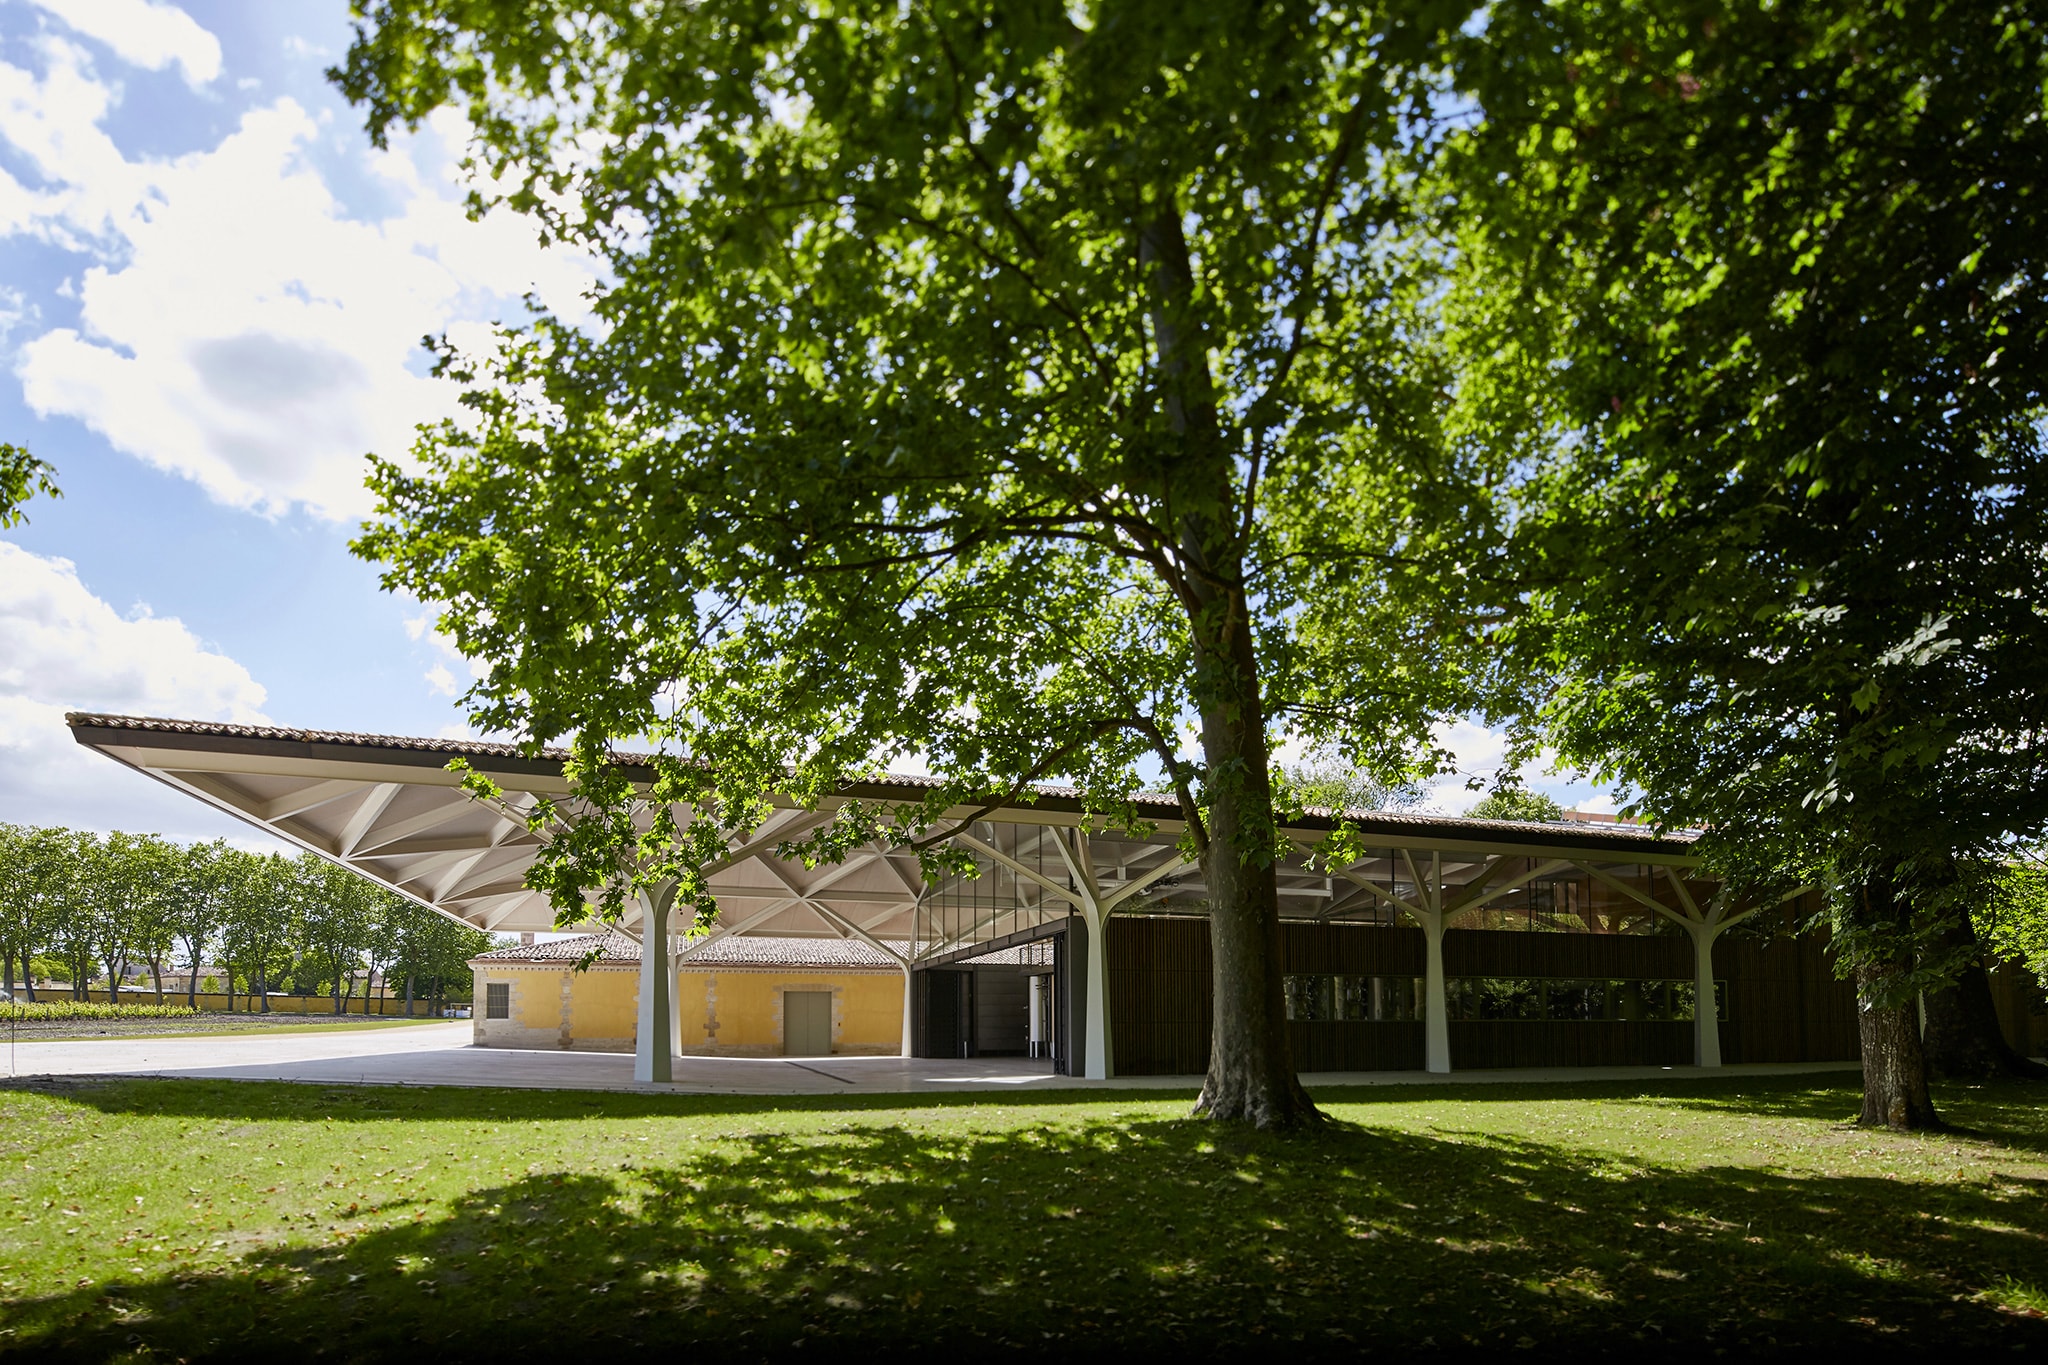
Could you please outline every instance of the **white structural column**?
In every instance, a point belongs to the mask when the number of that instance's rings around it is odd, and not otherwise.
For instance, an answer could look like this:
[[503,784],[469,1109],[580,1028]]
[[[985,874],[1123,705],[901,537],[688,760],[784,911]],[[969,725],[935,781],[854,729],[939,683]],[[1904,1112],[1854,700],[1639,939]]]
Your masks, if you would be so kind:
[[1108,1080],[1114,1076],[1114,1055],[1109,1004],[1106,930],[1110,916],[1098,910],[1083,914],[1088,936],[1086,955],[1087,978],[1085,1016],[1084,1078]]
[[673,1082],[673,1058],[680,1026],[673,984],[673,961],[669,941],[669,920],[675,887],[667,885],[641,893],[640,975],[635,1050],[634,1080],[643,1083],[669,1084]]
[[1600,882],[1629,897],[1685,930],[1693,945],[1695,973],[1694,984],[1695,1065],[1705,1068],[1719,1068],[1722,1064],[1719,1031],[1718,1004],[1713,971],[1713,946],[1722,933],[1761,910],[1761,905],[1731,915],[1725,887],[1716,893],[1703,911],[1676,871],[1668,865],[1662,868],[1683,910],[1676,911],[1590,863],[1581,863],[1579,867]]
[[686,945],[685,936],[674,931],[673,915],[663,938],[669,949],[667,964],[667,1000],[666,1011],[670,1027],[670,1058],[681,1055],[683,1043],[683,1033],[680,1016],[680,999],[677,987],[679,981],[683,950]]
[[1425,1035],[1425,1071],[1445,1075],[1451,1071],[1447,1010],[1447,992],[1443,953],[1444,917],[1441,909],[1433,909],[1419,916],[1425,939],[1425,986],[1424,1013]]
[[1705,1068],[1719,1068],[1722,1064],[1719,1033],[1718,1002],[1713,969],[1713,947],[1720,934],[1746,915],[1728,917],[1725,891],[1716,893],[1704,914],[1677,873],[1667,865],[1664,871],[1686,913],[1684,925],[1693,944],[1695,969],[1694,1000],[1695,1043],[1695,1065]]
[[955,841],[991,859],[1072,905],[1084,923],[1086,936],[1082,985],[1085,989],[1082,1052],[1083,1076],[1092,1079],[1112,1079],[1114,1050],[1111,1031],[1107,969],[1107,927],[1115,909],[1165,877],[1195,863],[1175,851],[1146,872],[1105,890],[1095,876],[1088,831],[1075,828],[1072,848],[1058,829],[1047,832],[1069,874],[1074,887],[1062,886],[963,829],[954,834]]
[[1718,1024],[1718,1011],[1712,960],[1714,943],[1725,926],[1693,921],[1686,926],[1693,945],[1695,965],[1694,1003],[1695,1025],[1695,1065],[1707,1068],[1717,1068],[1722,1065]]
[[1079,892],[1074,899],[1086,929],[1083,1076],[1089,1079],[1110,1079],[1114,1076],[1113,1061],[1114,1055],[1108,994],[1106,927],[1110,917],[1108,906],[1104,904],[1095,879],[1087,832],[1079,829],[1073,832],[1074,848],[1070,850],[1065,839],[1055,834],[1053,841]]
[[[1442,950],[1443,936],[1448,915],[1444,905],[1440,854],[1431,854],[1431,875],[1424,877],[1409,850],[1400,852],[1415,889],[1413,900],[1395,895],[1391,887],[1378,884],[1355,868],[1331,868],[1333,874],[1361,887],[1389,905],[1413,918],[1421,926],[1425,939],[1424,1014],[1425,1036],[1425,1071],[1446,1075],[1451,1069],[1448,1033],[1446,980]],[[1297,847],[1312,856],[1313,850],[1296,840]]]
[[900,1048],[900,1056],[907,1059],[913,1056],[914,1003],[913,992],[915,977],[909,962],[905,960],[900,964],[903,976],[903,997]]
[[[1425,1069],[1427,1073],[1448,1074],[1452,1069],[1448,1033],[1447,988],[1443,954],[1443,939],[1446,923],[1440,853],[1431,852],[1431,874],[1426,878],[1416,875],[1417,895],[1423,901],[1424,913],[1419,916],[1425,937]],[[1417,872],[1413,860],[1403,852],[1411,873]]]

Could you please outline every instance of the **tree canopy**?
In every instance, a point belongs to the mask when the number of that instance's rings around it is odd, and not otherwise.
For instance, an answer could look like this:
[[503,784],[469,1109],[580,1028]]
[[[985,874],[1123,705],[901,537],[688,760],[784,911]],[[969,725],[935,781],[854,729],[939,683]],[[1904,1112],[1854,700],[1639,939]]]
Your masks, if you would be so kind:
[[1911,996],[1958,965],[1936,946],[1955,915],[1956,859],[1984,855],[2048,821],[2048,695],[2039,661],[2048,642],[2048,444],[2043,437],[2048,318],[2048,218],[2038,192],[2048,165],[2040,96],[2048,63],[2039,4],[1677,5],[1602,1],[1496,8],[1462,69],[1485,118],[1449,159],[1466,225],[1468,400],[1495,410],[1527,394],[1547,454],[1525,486],[1506,578],[1515,658],[1534,682],[1545,738],[1569,758],[1635,785],[1650,816],[1705,828],[1699,847],[1740,883],[1828,886],[1836,942],[1860,973],[1868,1079],[1896,1052],[1898,1082],[1868,1096],[1866,1119],[1933,1114],[1911,1077]]
[[[536,873],[570,917],[669,881],[704,915],[710,902],[692,873],[779,788],[807,802],[899,756],[917,756],[939,779],[922,804],[841,816],[808,850],[823,858],[876,834],[924,845],[940,812],[1063,778],[1105,819],[1123,819],[1152,762],[1176,791],[1210,893],[1218,979],[1208,1112],[1280,1125],[1310,1111],[1287,1060],[1279,977],[1271,751],[1281,736],[1334,746],[1345,762],[1395,786],[1437,766],[1431,724],[1470,708],[1482,659],[1442,562],[1488,524],[1482,447],[1446,425],[1449,377],[1428,309],[1439,277],[1409,196],[1408,156],[1437,129],[1440,39],[1463,7],[1420,3],[1359,12],[1306,4],[799,5],[373,0],[337,79],[366,109],[373,138],[451,104],[468,113],[491,195],[607,261],[590,328],[542,312],[495,356],[442,355],[446,372],[468,382],[471,417],[425,436],[417,476],[379,462],[380,515],[358,543],[394,586],[447,605],[442,627],[489,671],[471,695],[477,722],[536,742],[567,736],[577,749],[578,818],[538,812],[552,839]],[[651,792],[635,795],[604,755],[631,737],[659,750]],[[699,812],[691,830],[603,818],[637,800]]]
[[[1823,879],[1867,1008],[1880,1112],[1916,1113],[1902,1031],[1911,993],[1952,965],[1938,946],[1958,863],[2048,819],[2043,750],[2042,228],[2039,5],[1852,1],[1824,8],[1638,0],[1462,5],[1031,3],[1003,6],[514,0],[368,0],[339,80],[377,137],[453,105],[474,127],[479,203],[504,202],[609,267],[586,328],[542,310],[487,355],[440,354],[470,413],[423,436],[414,469],[378,462],[379,515],[357,544],[396,587],[446,605],[443,627],[489,670],[470,696],[476,721],[534,744],[568,738],[575,797],[532,812],[548,842],[534,873],[569,918],[653,893],[714,910],[697,870],[761,817],[771,788],[810,803],[880,764],[913,755],[938,776],[925,802],[845,811],[798,851],[825,859],[874,836],[938,845],[941,813],[1065,778],[1108,820],[1157,764],[1203,860],[1217,972],[1208,1112],[1280,1124],[1310,1112],[1285,1053],[1274,889],[1276,744],[1304,741],[1393,790],[1441,766],[1431,726],[1519,686],[1538,735],[1573,762],[1636,787],[1650,817],[1707,830],[1701,846],[1736,884],[1763,891]],[[658,750],[651,769],[607,761],[634,739]]]
[[1551,822],[1563,820],[1565,816],[1564,808],[1557,800],[1543,793],[1531,791],[1521,786],[1500,786],[1465,812],[1468,818],[1518,821]]
[[2023,850],[1994,874],[1978,911],[1978,935],[1997,957],[2024,965],[2048,991],[2048,848],[2039,845]]
[[225,965],[229,1002],[240,988],[267,1007],[269,992],[288,985],[304,995],[327,989],[339,1014],[359,977],[400,971],[437,996],[470,980],[468,960],[498,944],[492,935],[452,920],[313,855],[257,855],[224,843],[177,845],[153,835],[109,834],[0,824],[0,971],[11,984],[18,962],[33,998],[34,962],[53,951],[79,1000],[98,969],[118,981],[135,962],[148,964],[160,1004],[175,948],[183,948],[188,1003],[196,1001],[203,967]]

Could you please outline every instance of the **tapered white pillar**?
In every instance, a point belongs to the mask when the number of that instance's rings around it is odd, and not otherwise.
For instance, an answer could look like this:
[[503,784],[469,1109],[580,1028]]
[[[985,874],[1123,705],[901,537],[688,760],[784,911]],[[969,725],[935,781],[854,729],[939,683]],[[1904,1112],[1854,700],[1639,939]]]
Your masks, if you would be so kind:
[[[683,1033],[680,1016],[680,997],[677,985],[679,979],[684,943],[682,936],[674,932],[665,934],[665,941],[669,946],[667,984],[667,1009],[670,1025],[670,1052],[672,1058],[681,1055],[683,1044]],[[670,929],[673,930],[673,915],[670,916]]]
[[1691,923],[1686,926],[1693,944],[1695,964],[1694,1005],[1695,1039],[1695,1064],[1703,1068],[1719,1068],[1722,1064],[1718,1024],[1718,1012],[1713,971],[1713,946],[1724,925]]
[[1108,987],[1106,928],[1109,916],[1096,912],[1084,916],[1088,940],[1085,953],[1086,995],[1084,1010],[1084,1078],[1110,1080],[1114,1075]]
[[903,978],[903,996],[900,1056],[907,1059],[913,1057],[914,1003],[914,992],[915,978],[909,963],[901,963]]
[[634,1079],[642,1083],[672,1084],[676,1032],[679,1028],[668,947],[668,924],[673,888],[664,888],[640,895],[643,912],[640,943],[640,974],[636,1028]]
[[1425,938],[1425,983],[1424,1006],[1425,1040],[1425,1071],[1436,1074],[1447,1074],[1452,1070],[1448,1038],[1447,993],[1443,953],[1444,918],[1440,910],[1418,915]]

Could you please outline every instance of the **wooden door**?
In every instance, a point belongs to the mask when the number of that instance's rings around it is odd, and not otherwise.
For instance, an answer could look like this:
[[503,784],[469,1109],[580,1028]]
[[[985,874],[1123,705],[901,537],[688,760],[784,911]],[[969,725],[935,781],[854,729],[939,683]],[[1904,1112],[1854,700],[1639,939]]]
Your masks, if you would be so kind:
[[792,991],[784,993],[785,1056],[823,1056],[831,1053],[831,994],[827,992],[805,992]]

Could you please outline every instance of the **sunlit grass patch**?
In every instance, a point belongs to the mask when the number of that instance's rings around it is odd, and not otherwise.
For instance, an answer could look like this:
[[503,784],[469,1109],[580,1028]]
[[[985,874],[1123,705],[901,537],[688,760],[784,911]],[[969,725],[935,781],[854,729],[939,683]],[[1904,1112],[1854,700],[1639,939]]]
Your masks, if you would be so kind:
[[1108,1344],[1202,1354],[1284,1343],[1297,1355],[1355,1344],[1626,1345],[1639,1333],[1755,1348],[1865,1334],[1993,1345],[2025,1344],[2048,1224],[2048,1125],[2026,1087],[1962,1089],[1942,1098],[1972,1132],[1908,1137],[1838,1131],[1849,1091],[1825,1079],[1689,1085],[1682,1096],[1622,1085],[1323,1091],[1329,1129],[1297,1140],[1224,1133],[1186,1117],[1189,1096],[1138,1094],[750,1099],[166,1082],[107,1084],[54,1093],[0,1090],[0,1344],[104,1354],[135,1335],[159,1355],[227,1354],[269,1340],[345,1335],[355,1353],[585,1347],[608,1338],[763,1353],[820,1334],[857,1346]]
[[1982,1291],[1982,1298],[2001,1307],[2039,1317],[2048,1317],[2048,1293],[2036,1284],[2007,1276]]

